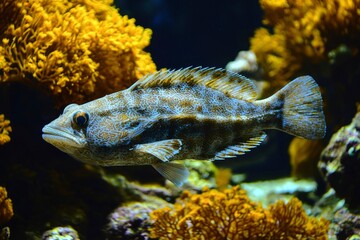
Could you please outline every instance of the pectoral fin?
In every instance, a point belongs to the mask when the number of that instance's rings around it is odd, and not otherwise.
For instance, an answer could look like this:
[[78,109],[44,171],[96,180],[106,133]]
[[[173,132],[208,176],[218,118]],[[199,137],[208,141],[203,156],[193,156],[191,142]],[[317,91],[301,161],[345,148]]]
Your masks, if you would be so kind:
[[180,151],[182,146],[182,143],[180,139],[169,139],[171,140],[166,140],[154,142],[153,143],[141,144],[136,145],[134,148],[135,151],[139,151],[150,154],[158,158],[159,159],[164,162],[168,162],[169,160],[170,159]]
[[172,163],[168,162],[169,163],[161,162],[151,165],[164,177],[169,180],[177,186],[180,188],[187,179],[189,175],[189,172],[187,168],[180,164],[176,163]]
[[213,160],[223,160],[227,158],[233,158],[239,155],[242,155],[249,151],[250,151],[251,148],[254,148],[258,146],[261,142],[265,140],[266,136],[266,135],[263,131],[259,136],[251,138],[244,142],[240,143],[237,145],[230,146],[223,150],[217,153],[214,158],[210,159]]

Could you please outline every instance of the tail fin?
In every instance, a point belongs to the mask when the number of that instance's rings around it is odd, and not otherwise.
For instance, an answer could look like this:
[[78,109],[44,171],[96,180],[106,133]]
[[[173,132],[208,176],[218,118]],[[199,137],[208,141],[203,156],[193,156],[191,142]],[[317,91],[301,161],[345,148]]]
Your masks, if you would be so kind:
[[315,81],[311,76],[303,76],[297,78],[288,84],[273,96],[275,99],[279,100],[283,103],[282,110],[282,121],[280,125],[280,129],[291,134],[308,139],[318,139],[324,137],[326,130],[326,126],[322,103],[322,99],[319,87]]

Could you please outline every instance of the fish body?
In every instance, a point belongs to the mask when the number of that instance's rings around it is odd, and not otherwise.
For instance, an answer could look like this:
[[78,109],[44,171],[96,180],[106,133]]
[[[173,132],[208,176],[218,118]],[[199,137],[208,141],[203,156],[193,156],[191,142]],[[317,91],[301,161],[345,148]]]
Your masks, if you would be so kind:
[[257,90],[255,84],[249,79],[223,69],[205,68],[198,67],[172,71],[161,71],[144,77],[128,89],[108,95],[82,105],[71,104],[65,108],[63,114],[43,128],[43,136],[44,140],[83,162],[104,166],[143,165],[152,165],[165,177],[180,187],[189,175],[185,166],[172,162],[173,160],[196,159],[222,160],[243,154],[261,143],[266,138],[265,129],[278,129],[294,135],[310,139],[322,138],[326,132],[320,91],[315,81],[309,76],[298,77],[272,96],[263,100],[257,100]]

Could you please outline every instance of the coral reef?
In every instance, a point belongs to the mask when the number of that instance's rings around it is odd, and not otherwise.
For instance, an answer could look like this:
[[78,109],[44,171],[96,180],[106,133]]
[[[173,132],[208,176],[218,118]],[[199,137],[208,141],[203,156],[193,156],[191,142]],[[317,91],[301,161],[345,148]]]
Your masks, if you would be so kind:
[[126,239],[130,240],[132,239],[136,240],[145,239],[149,239],[149,234],[147,231],[150,226],[150,213],[156,209],[168,205],[165,201],[159,202],[149,201],[151,202],[135,202],[127,204],[116,209],[109,217],[109,222],[106,229],[106,233],[107,239],[115,240]]
[[253,73],[259,71],[259,67],[257,61],[256,55],[251,51],[240,51],[237,56],[235,60],[228,63],[225,68],[230,71],[237,72],[249,72]]
[[202,188],[206,187],[213,188],[216,186],[215,179],[217,171],[217,169],[213,162],[208,161],[186,160],[187,161],[182,161],[182,162],[189,171],[190,173],[186,183],[184,184],[184,188],[189,189],[198,190],[196,191],[201,191]]
[[4,114],[0,114],[0,145],[2,145],[10,141],[11,140],[9,134],[12,130],[11,126],[10,125],[10,121],[6,119],[5,118]]
[[335,49],[344,44],[350,49],[353,55],[358,55],[360,48],[360,13],[358,10],[360,6],[360,0],[348,1],[344,0],[326,1],[290,1],[286,0],[280,1],[264,0],[260,0],[261,6],[265,12],[264,24],[273,27],[273,33],[264,28],[258,29],[251,41],[251,49],[256,55],[260,66],[264,69],[266,79],[276,80],[277,84],[282,84],[301,72],[308,65],[316,64],[328,60],[328,54]]
[[150,54],[143,50],[149,43],[152,31],[135,25],[135,20],[124,16],[120,16],[116,8],[111,7],[112,0],[103,1],[99,0],[89,1],[79,0],[75,1],[19,0],[15,1],[5,0],[0,4],[0,15],[4,17],[0,21],[0,82],[12,82],[17,81],[31,85],[54,96],[59,106],[72,102],[79,103],[102,96],[107,93],[126,88],[139,78],[148,73],[156,71],[156,67],[151,58]]
[[360,206],[360,180],[359,176],[360,168],[360,112],[355,115],[351,124],[342,128],[336,133],[332,137],[327,147],[323,150],[318,167],[328,183],[336,192],[339,197],[343,198],[353,207]]
[[76,230],[75,230],[71,227],[67,226],[69,227],[57,227],[47,231],[43,234],[41,239],[44,240],[80,240],[80,239]]
[[0,186],[0,225],[2,225],[9,221],[13,216],[14,215],[13,210],[12,203],[11,199],[8,198],[6,189],[5,188]]
[[318,220],[305,214],[300,201],[294,198],[290,200],[287,204],[282,201],[278,201],[267,210],[249,200],[244,190],[240,190],[238,186],[222,191],[208,190],[201,194],[195,194],[185,191],[182,196],[178,199],[173,208],[167,208],[156,210],[150,214],[153,224],[150,230],[150,237],[162,239],[267,239],[327,239],[328,222],[323,219]]
[[229,185],[233,175],[232,176],[232,172],[231,168],[218,168],[216,172],[215,177],[216,188],[220,190],[228,188]]
[[8,227],[6,227],[0,230],[0,240],[9,240],[10,238],[10,228]]
[[334,189],[330,189],[327,193],[322,196],[320,200],[318,200],[316,204],[312,210],[312,213],[318,216],[324,217],[324,218],[329,220],[330,224],[329,226],[328,237],[331,240],[354,240],[359,239],[360,233],[360,216],[358,210],[350,210],[343,199],[339,199],[336,195]]
[[269,86],[269,82],[265,81],[262,80],[262,68],[259,67],[255,53],[253,51],[249,50],[250,51],[240,51],[234,61],[230,61],[226,66],[225,68],[230,71],[236,72],[247,77],[252,79],[257,86],[257,90],[259,98],[263,98],[265,96],[270,96],[272,93],[265,91],[269,91],[270,87]]
[[335,213],[329,233],[330,236],[336,236],[336,239],[341,240],[351,239],[355,240],[360,238],[360,216],[359,214],[355,214],[351,212],[347,209],[346,208],[342,208]]

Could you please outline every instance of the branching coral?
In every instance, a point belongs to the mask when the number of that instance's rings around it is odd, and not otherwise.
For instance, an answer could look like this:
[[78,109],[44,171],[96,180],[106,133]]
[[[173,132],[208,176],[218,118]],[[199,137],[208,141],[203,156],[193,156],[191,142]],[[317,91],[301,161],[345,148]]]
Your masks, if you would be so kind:
[[342,45],[346,45],[350,50],[351,54],[358,55],[360,48],[360,0],[323,0],[315,1],[307,0],[303,1],[297,0],[293,1],[287,0],[276,1],[268,0],[260,0],[260,3],[265,12],[264,24],[273,27],[273,34],[264,28],[258,29],[251,41],[251,49],[255,52],[260,66],[264,69],[265,77],[269,80],[276,80],[276,84],[282,84],[287,81],[309,64],[317,64],[329,58],[329,53]]
[[273,205],[267,210],[249,200],[244,190],[240,190],[238,186],[221,192],[216,190],[205,191],[203,194],[192,194],[186,191],[182,196],[175,204],[173,209],[168,207],[163,209],[156,210],[151,214],[151,218],[154,222],[150,231],[151,237],[163,239],[229,239],[233,240],[238,239],[327,239],[328,222],[323,219],[318,220],[305,214],[300,201],[294,198],[286,204],[280,201]]
[[72,102],[80,102],[101,96],[107,93],[126,88],[139,78],[148,73],[156,71],[156,67],[151,58],[150,54],[143,50],[149,43],[152,31],[135,25],[135,20],[124,16],[120,16],[117,10],[110,6],[112,0],[78,0],[74,1],[24,0],[4,0],[0,5],[0,15],[3,16],[0,21],[0,65],[1,71],[0,82],[7,82],[18,81],[30,84],[49,92],[63,105]]
[[5,188],[0,186],[0,225],[1,225],[7,222],[12,218],[14,213],[13,212],[12,203],[10,199],[8,198],[6,189]]
[[5,119],[5,118],[4,114],[0,114],[0,145],[2,145],[10,141],[10,138],[9,134],[12,130],[11,126],[10,125],[10,121]]

